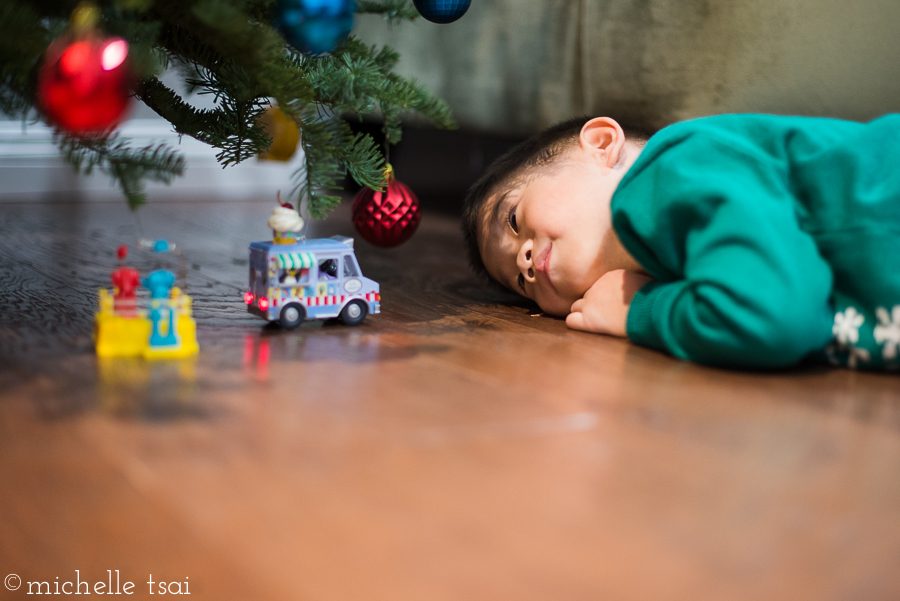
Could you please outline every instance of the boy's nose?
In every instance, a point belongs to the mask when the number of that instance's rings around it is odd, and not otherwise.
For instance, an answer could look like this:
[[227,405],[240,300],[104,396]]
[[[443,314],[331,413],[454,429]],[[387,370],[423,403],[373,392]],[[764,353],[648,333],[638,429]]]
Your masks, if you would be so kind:
[[517,257],[517,265],[520,272],[528,282],[533,282],[535,279],[535,275],[533,266],[532,255],[533,245],[531,241],[527,241],[520,250]]

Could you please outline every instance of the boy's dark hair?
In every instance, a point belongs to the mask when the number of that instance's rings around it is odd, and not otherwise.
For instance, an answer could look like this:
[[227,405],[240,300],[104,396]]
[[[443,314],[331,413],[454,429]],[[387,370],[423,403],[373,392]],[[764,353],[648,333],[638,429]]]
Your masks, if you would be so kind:
[[[503,185],[510,186],[528,170],[549,165],[559,158],[578,138],[585,123],[595,117],[581,116],[554,125],[516,145],[490,164],[468,191],[463,202],[462,226],[469,262],[476,274],[492,279],[485,266],[478,247],[477,234],[480,223],[479,213],[489,195]],[[637,127],[626,127],[622,125],[627,140],[640,143],[646,142],[653,133],[648,130]]]

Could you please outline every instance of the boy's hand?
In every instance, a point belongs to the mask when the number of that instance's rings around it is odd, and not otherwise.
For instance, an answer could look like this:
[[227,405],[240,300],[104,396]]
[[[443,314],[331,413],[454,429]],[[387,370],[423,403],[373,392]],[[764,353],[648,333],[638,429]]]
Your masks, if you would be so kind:
[[567,326],[573,329],[617,336],[626,336],[626,326],[628,313],[631,301],[636,292],[652,278],[633,272],[622,270],[615,270],[606,273],[593,284],[583,297],[572,305],[571,312],[566,319]]

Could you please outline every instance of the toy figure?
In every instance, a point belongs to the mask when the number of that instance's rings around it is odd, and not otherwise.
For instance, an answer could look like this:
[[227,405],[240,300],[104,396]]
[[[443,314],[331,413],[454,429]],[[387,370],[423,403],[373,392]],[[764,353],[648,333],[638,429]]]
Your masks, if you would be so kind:
[[[199,348],[196,339],[196,324],[192,317],[191,298],[174,286],[175,276],[170,271],[156,270],[141,281],[137,270],[122,266],[111,275],[115,289],[112,297],[106,289],[99,290],[100,311],[95,315],[95,338],[96,352],[99,357],[127,357],[142,356],[147,359],[185,357],[198,353]],[[149,311],[139,309],[136,288],[140,282],[150,290]],[[127,247],[121,246],[117,253],[120,261],[127,256]]]
[[151,298],[156,299],[164,299],[169,297],[169,292],[174,285],[175,281],[175,277],[173,273],[165,270],[158,270],[149,274],[142,282],[145,287],[149,289]]
[[274,209],[272,214],[268,220],[267,225],[273,230],[273,241],[277,244],[294,244],[298,242],[298,238],[299,232],[304,228],[304,221],[290,203],[280,203],[280,192],[279,194],[279,206]]
[[[111,279],[114,289],[114,311],[123,317],[136,317],[137,304],[136,289],[140,282],[140,276],[137,270],[124,264],[111,274]],[[117,251],[117,256],[121,263],[127,258],[129,248],[125,245],[120,245]]]
[[168,301],[170,293],[175,281],[175,275],[165,270],[157,270],[148,275],[141,283],[149,289],[151,298],[148,315],[152,325],[149,344],[152,348],[179,346],[180,342],[177,333],[175,321],[176,316]]

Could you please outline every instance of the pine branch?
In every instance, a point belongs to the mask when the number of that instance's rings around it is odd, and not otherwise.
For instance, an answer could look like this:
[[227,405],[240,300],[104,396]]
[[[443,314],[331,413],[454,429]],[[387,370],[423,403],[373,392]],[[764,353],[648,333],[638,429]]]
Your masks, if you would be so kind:
[[373,14],[380,14],[392,25],[404,20],[411,21],[417,19],[420,15],[409,0],[357,0],[357,13],[362,14],[370,13]]
[[182,155],[162,144],[155,146],[151,145],[136,149],[131,148],[126,140],[120,140],[116,137],[74,138],[57,132],[56,141],[64,157],[79,174],[88,175],[96,168],[109,175],[119,184],[131,208],[135,209],[146,202],[143,181],[150,180],[169,184],[174,176],[181,176],[186,163]]
[[0,37],[0,111],[14,117],[24,117],[33,105],[39,60],[51,39],[48,29],[40,25],[41,16],[37,11],[17,0],[4,0],[0,5],[0,23],[4,24]]
[[315,218],[324,218],[340,201],[340,197],[325,191],[340,189],[339,182],[345,172],[337,161],[335,156],[339,139],[334,127],[334,120],[323,120],[312,105],[299,110],[300,118],[304,124],[302,129],[301,142],[305,155],[304,165],[293,175],[297,184],[291,196],[299,193],[299,202],[306,198],[310,215]]
[[376,143],[370,135],[358,133],[353,133],[349,125],[341,119],[336,119],[331,122],[333,128],[332,137],[335,143],[335,155],[346,167],[352,177],[360,184],[375,189],[381,189],[383,185],[384,160]]
[[220,128],[219,114],[216,110],[197,109],[182,100],[176,92],[167,87],[155,78],[148,78],[142,82],[141,86],[136,92],[136,96],[161,116],[173,124],[174,128],[177,133],[190,136],[212,145],[216,141],[227,137],[228,132]]
[[272,141],[257,120],[269,104],[265,99],[254,97],[245,101],[236,100],[234,96],[226,94],[222,85],[210,72],[204,79],[195,81],[196,85],[204,85],[204,93],[216,94],[221,102],[217,110],[197,109],[183,101],[178,95],[155,78],[146,79],[136,95],[157,113],[172,123],[177,133],[190,136],[221,150],[216,157],[223,167],[235,164],[266,151]]
[[113,4],[120,9],[139,12],[145,12],[152,6],[153,0],[113,0]]
[[384,132],[390,143],[397,144],[401,139],[401,114],[405,111],[418,111],[437,127],[451,129],[457,127],[445,102],[433,96],[413,81],[408,81],[391,72],[399,57],[391,48],[385,47],[378,51],[369,48],[355,38],[351,39],[326,60],[321,61],[309,76],[319,91],[319,100],[334,107],[338,112],[372,113],[374,107],[362,103],[361,99],[376,99],[385,119]]
[[[218,71],[220,61],[230,61],[250,72],[263,89],[280,100],[290,98],[305,98],[311,101],[312,91],[305,81],[303,71],[290,73],[292,62],[294,67],[299,66],[299,61],[291,61],[285,54],[285,41],[268,23],[247,18],[238,10],[246,3],[239,0],[202,0],[193,3],[182,0],[157,0],[155,9],[172,25],[163,44],[172,51],[213,71]],[[257,13],[264,14],[271,3],[258,0],[251,3]]]
[[[141,80],[133,93],[174,126],[175,131],[195,138],[220,150],[216,160],[227,167],[265,151],[272,141],[257,119],[273,99],[298,126],[307,160],[295,176],[305,178],[296,189],[314,217],[323,217],[340,199],[332,192],[346,172],[362,184],[376,188],[382,186],[384,158],[370,136],[353,134],[348,125],[334,115],[382,113],[388,142],[399,142],[403,115],[411,111],[421,113],[438,127],[454,127],[448,107],[416,84],[392,73],[400,56],[390,48],[370,48],[352,36],[328,56],[305,56],[286,44],[280,33],[270,25],[277,0],[100,0],[103,6],[101,28],[130,42],[130,58]],[[21,117],[37,106],[36,83],[40,63],[49,43],[64,31],[75,0],[0,0],[0,110]],[[145,199],[140,181],[146,178],[168,180],[183,169],[183,160],[165,147],[130,149],[125,142],[114,138],[73,138],[59,136],[57,140],[65,157],[82,173],[97,167],[112,175],[134,207]],[[418,17],[409,0],[358,0],[358,13],[381,14],[390,24]],[[174,65],[191,92],[212,96],[215,108],[207,110],[194,108],[175,91],[163,85],[155,75]]]

